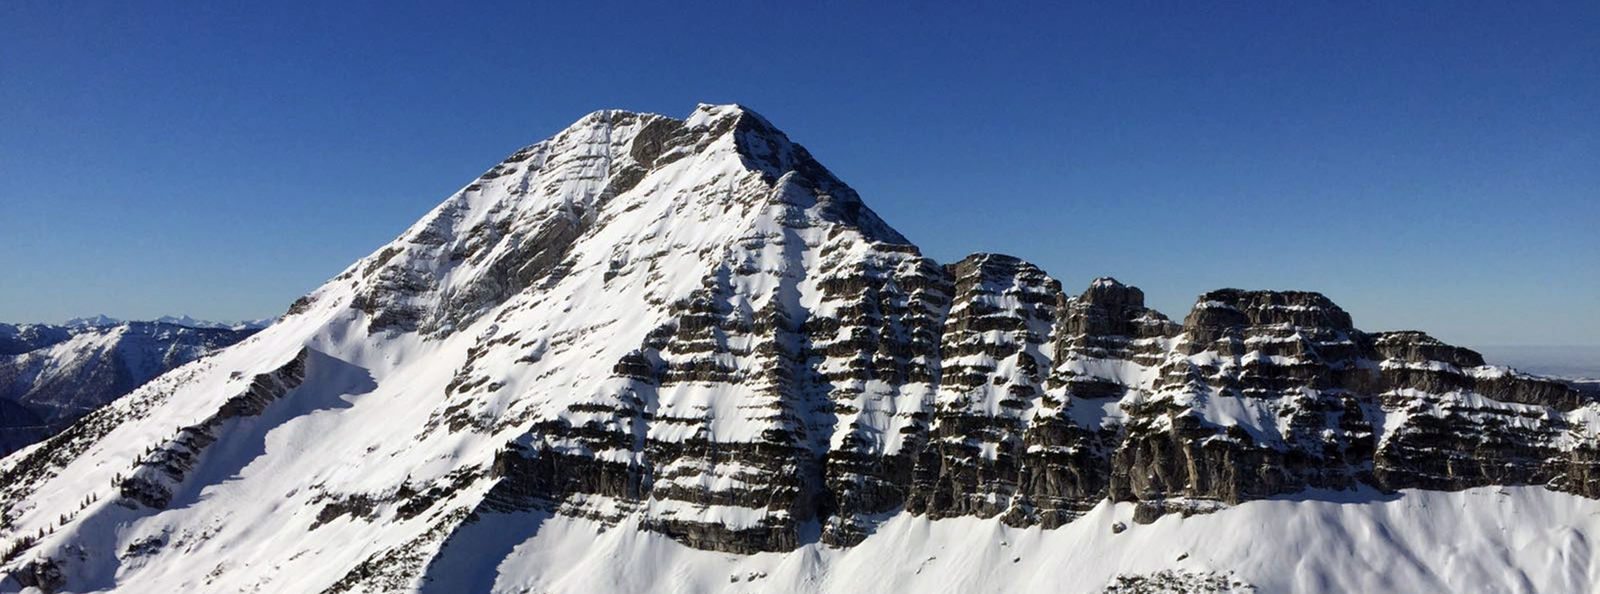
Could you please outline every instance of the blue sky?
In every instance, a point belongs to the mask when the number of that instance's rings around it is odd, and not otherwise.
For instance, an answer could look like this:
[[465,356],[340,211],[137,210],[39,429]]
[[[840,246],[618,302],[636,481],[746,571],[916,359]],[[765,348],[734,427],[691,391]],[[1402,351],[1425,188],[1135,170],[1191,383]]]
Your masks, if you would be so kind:
[[1454,343],[1600,345],[1600,2],[1563,3],[1107,3],[1103,6],[846,3],[549,3],[462,7],[451,4],[337,3],[298,8],[210,3],[4,3],[0,9],[0,321],[57,320],[94,313],[140,318],[178,312],[213,318],[266,317],[388,240],[451,192],[509,153],[600,107],[684,116],[699,102],[737,102],[752,106],[809,148],[895,226],[941,261],[978,251],[1004,251],[1036,262],[1074,291],[1107,273],[1144,288],[1154,306],[1180,319],[1199,292],[1219,287],[1310,289],[1327,293],[1367,329],[1422,328]]

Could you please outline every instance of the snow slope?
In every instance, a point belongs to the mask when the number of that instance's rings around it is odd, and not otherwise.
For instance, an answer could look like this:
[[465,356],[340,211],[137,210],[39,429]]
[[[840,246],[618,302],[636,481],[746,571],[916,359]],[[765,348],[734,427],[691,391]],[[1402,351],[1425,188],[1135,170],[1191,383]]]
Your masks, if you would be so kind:
[[1247,502],[1221,513],[1187,517],[1172,514],[1146,526],[1132,522],[1133,505],[1103,503],[1081,518],[1057,529],[1015,529],[993,519],[955,518],[934,521],[905,514],[895,515],[859,546],[844,549],[813,545],[791,552],[735,556],[695,550],[627,526],[611,529],[580,519],[544,519],[535,536],[516,546],[495,571],[494,592],[976,592],[1101,592],[1120,576],[1152,576],[1168,570],[1183,573],[1190,587],[1205,583],[1195,576],[1216,575],[1245,585],[1238,592],[1501,592],[1506,593],[1591,592],[1600,580],[1600,564],[1592,540],[1600,531],[1600,508],[1595,502],[1530,486],[1447,492],[1411,491],[1389,496],[1374,492],[1309,493],[1302,497]]

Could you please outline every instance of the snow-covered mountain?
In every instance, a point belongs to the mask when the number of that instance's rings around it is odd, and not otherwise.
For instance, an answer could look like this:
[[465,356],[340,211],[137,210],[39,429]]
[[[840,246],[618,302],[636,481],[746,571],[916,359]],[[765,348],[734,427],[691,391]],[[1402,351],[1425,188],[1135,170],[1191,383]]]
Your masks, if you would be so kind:
[[[267,327],[277,318],[267,318],[229,322],[197,319],[185,314],[176,316],[170,315],[163,316],[148,321],[192,328],[213,329],[258,330]],[[128,323],[128,321],[110,317],[104,314],[98,314],[94,316],[70,319],[63,324],[68,328],[88,328],[111,327]]]
[[9,453],[54,434],[95,409],[127,393],[165,371],[194,360],[215,349],[236,343],[255,331],[196,327],[160,322],[120,322],[63,326],[35,324],[0,324],[0,453]]
[[871,211],[852,190],[759,115],[738,106],[701,106],[685,120],[616,111],[594,112],[550,139],[520,150],[453,195],[399,237],[293,304],[282,320],[239,344],[164,375],[49,439],[0,461],[0,590],[171,592],[1067,591],[1591,591],[1600,584],[1600,560],[1587,535],[1600,533],[1600,403],[1566,385],[1513,371],[1417,332],[1362,333],[1345,312],[1316,292],[1220,290],[1204,294],[1181,323],[1145,307],[1140,290],[1105,277],[1074,293],[1033,265],[1008,255],[978,254],[948,265],[931,261]]

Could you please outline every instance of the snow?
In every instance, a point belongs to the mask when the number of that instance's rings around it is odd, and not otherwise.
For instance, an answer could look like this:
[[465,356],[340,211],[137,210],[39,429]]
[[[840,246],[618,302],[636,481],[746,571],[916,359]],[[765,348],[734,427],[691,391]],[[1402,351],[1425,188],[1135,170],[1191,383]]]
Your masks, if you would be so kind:
[[[1408,361],[1384,360],[1380,364],[1381,369],[1405,369],[1425,371],[1444,372],[1454,374],[1460,374],[1464,371],[1450,363],[1439,361],[1412,362]],[[1466,373],[1479,378],[1493,378],[1504,374],[1503,370],[1493,368],[1481,367],[1467,370]]]
[[[1187,517],[1169,514],[1146,526],[1131,522],[1133,505],[1103,503],[1071,524],[1055,529],[1015,529],[991,519],[956,518],[933,521],[905,514],[893,516],[860,546],[840,549],[813,543],[791,552],[738,556],[692,549],[627,523],[611,528],[576,518],[491,517],[484,522],[526,526],[532,537],[513,545],[508,556],[490,555],[481,568],[495,575],[493,592],[890,592],[1099,592],[1118,575],[1145,575],[1168,569],[1225,574],[1255,586],[1259,592],[1334,593],[1361,592],[1588,592],[1600,585],[1600,557],[1589,535],[1600,534],[1600,503],[1534,486],[1445,492],[1407,491],[1393,496],[1370,491],[1328,492],[1250,502],[1209,514]],[[1111,528],[1119,522],[1128,528],[1119,534]]]

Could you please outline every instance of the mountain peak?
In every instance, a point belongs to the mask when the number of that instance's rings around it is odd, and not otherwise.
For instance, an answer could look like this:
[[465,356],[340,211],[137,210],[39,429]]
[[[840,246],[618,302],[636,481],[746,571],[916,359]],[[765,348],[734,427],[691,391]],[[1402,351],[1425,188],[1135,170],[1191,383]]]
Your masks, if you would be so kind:
[[124,322],[122,320],[110,317],[104,314],[95,314],[97,315],[69,319],[63,325],[74,328],[115,326]]
[[1144,306],[1144,293],[1138,288],[1124,284],[1109,276],[1096,277],[1080,297],[1083,301],[1093,303],[1140,308]]
[[416,329],[444,332],[464,324],[520,293],[528,298],[592,267],[614,276],[636,254],[689,250],[705,254],[722,253],[741,238],[770,224],[845,227],[867,242],[907,245],[907,241],[861,202],[857,194],[764,118],[742,105],[701,105],[684,120],[619,110],[594,111],[554,136],[517,151],[452,196],[396,240],[346,271],[335,283],[351,287],[321,289],[292,309],[299,312],[319,295],[354,291],[353,305],[372,316],[374,328]]
[[1185,326],[1222,327],[1244,325],[1294,324],[1299,326],[1318,327],[1341,331],[1354,329],[1350,315],[1321,293],[1306,291],[1278,290],[1246,290],[1227,288],[1208,292],[1200,296],[1186,321]]
[[744,105],[736,103],[720,104],[700,103],[690,115],[684,121],[690,128],[707,127],[720,120],[732,119],[736,120],[749,117],[766,126],[771,128],[771,123],[752,109]]

